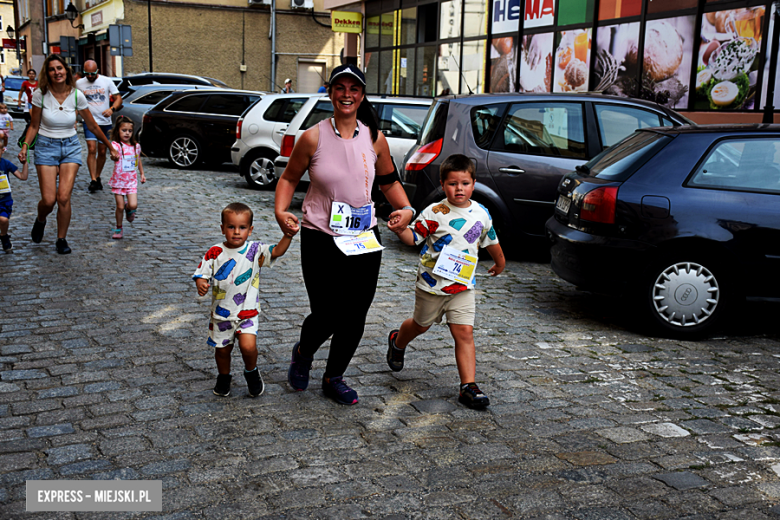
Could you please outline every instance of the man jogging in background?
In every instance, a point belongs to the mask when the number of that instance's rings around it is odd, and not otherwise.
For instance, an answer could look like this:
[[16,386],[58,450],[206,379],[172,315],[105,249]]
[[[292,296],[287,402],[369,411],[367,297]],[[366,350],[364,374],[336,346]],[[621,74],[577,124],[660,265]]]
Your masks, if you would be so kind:
[[[84,77],[76,82],[77,89],[83,93],[89,105],[89,110],[105,135],[110,135],[112,123],[111,116],[122,105],[122,99],[113,81],[107,77],[98,74],[97,62],[90,60],[83,65]],[[103,143],[99,143],[96,137],[84,124],[84,132],[88,150],[87,164],[91,180],[88,187],[90,194],[103,189],[100,177],[106,158],[106,147]],[[113,104],[110,103],[111,96],[114,96]]]

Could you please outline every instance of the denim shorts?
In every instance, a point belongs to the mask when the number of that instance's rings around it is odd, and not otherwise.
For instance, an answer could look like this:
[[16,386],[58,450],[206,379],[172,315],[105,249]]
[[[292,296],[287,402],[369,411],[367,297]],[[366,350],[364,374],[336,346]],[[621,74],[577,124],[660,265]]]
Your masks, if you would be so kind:
[[[85,123],[83,123],[83,127],[85,138],[88,142],[90,140],[96,141],[98,140],[95,134],[90,131]],[[112,129],[112,125],[99,125],[99,127],[103,132],[108,139],[110,139],[110,134]]]
[[10,218],[12,213],[13,199],[10,194],[6,194],[8,195],[0,196],[0,217]]
[[39,134],[35,146],[35,165],[41,165],[58,166],[64,163],[74,163],[82,166],[81,154],[82,148],[77,135],[65,138],[52,138],[43,136]]

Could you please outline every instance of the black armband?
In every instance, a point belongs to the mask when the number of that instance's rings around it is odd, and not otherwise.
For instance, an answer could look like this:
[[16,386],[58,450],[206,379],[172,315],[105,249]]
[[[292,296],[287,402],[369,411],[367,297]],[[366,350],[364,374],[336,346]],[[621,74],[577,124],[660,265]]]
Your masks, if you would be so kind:
[[392,184],[397,181],[401,180],[399,175],[397,169],[394,159],[390,158],[393,166],[393,171],[389,174],[379,176],[375,176],[375,183],[381,186]]

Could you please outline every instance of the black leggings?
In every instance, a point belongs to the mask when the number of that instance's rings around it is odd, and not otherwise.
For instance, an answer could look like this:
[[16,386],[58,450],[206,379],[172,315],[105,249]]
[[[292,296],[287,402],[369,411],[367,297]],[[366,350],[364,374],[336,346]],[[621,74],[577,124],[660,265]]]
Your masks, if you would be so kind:
[[[367,314],[375,294],[381,263],[381,251],[347,257],[335,244],[332,236],[322,232],[302,227],[301,232],[301,262],[304,280],[310,303],[311,312],[303,322],[300,338],[300,351],[303,356],[311,358],[324,342],[332,336],[324,377],[336,377],[344,374],[362,338]],[[375,232],[380,242],[379,232],[375,227]]]

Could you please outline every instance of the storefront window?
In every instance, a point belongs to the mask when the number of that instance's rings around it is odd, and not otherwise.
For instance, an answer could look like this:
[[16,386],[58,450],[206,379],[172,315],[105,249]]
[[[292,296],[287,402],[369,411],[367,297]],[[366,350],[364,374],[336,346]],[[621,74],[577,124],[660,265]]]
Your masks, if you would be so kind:
[[550,92],[553,74],[553,49],[554,33],[544,33],[524,36],[521,48],[520,73],[520,91],[527,92]]
[[366,48],[374,48],[379,46],[380,19],[380,15],[366,18]]
[[415,49],[410,48],[408,49],[402,49],[398,51],[399,57],[399,77],[398,81],[399,85],[398,92],[399,95],[410,96],[414,95],[414,65]]
[[564,26],[574,24],[591,23],[593,19],[593,15],[595,7],[595,0],[559,0],[558,15],[558,26]]
[[379,60],[379,52],[365,52],[365,58],[366,62],[365,66],[366,86],[366,93],[379,93],[378,86]]
[[464,0],[464,37],[483,36],[487,35],[487,4],[486,0]]
[[553,92],[584,92],[588,90],[590,63],[591,28],[566,31],[555,33],[555,39],[557,43],[554,60],[554,75]]
[[458,94],[460,92],[459,88],[461,72],[460,61],[460,44],[456,43],[448,43],[439,46],[439,53],[437,65],[436,95]]
[[470,91],[474,93],[484,93],[485,46],[486,40],[477,40],[475,41],[468,41],[463,43],[462,70],[463,72],[461,82],[461,93],[468,93]]
[[518,49],[517,38],[513,36],[507,36],[503,37],[495,38],[491,41],[490,52],[490,81],[489,92],[512,92],[516,91],[515,76]]
[[602,27],[598,27],[596,38],[596,62],[594,66],[594,85],[593,90],[615,95],[627,97],[636,95],[636,80],[638,72],[638,45],[640,29],[640,22],[629,23]]
[[390,47],[394,45],[395,27],[395,15],[393,12],[387,13],[381,15],[381,22],[380,41],[381,47]]
[[417,8],[408,8],[401,11],[401,26],[400,45],[414,44],[416,40],[416,32]]
[[645,99],[652,99],[655,94],[655,101],[673,108],[687,108],[692,61],[695,15],[667,19],[648,21],[646,26],[643,63],[643,80],[639,96]]
[[698,0],[649,0],[647,10],[648,14],[661,13],[671,11],[693,8],[696,8],[698,4]]
[[380,51],[379,78],[378,92],[381,94],[393,94],[393,87],[394,83],[393,72],[393,50]]
[[642,0],[600,0],[599,9],[599,20],[607,20],[631,17],[641,15]]
[[415,72],[415,94],[418,96],[424,96],[431,97],[435,96],[434,88],[435,68],[437,53],[437,46],[426,46],[417,49]]
[[765,6],[754,7],[706,13],[702,19],[701,36],[697,65],[696,92],[694,107],[698,109],[725,110],[750,110],[754,108],[759,61],[758,53],[761,47]]
[[461,0],[450,0],[441,3],[440,14],[440,27],[439,39],[445,39],[460,37],[461,33]]

